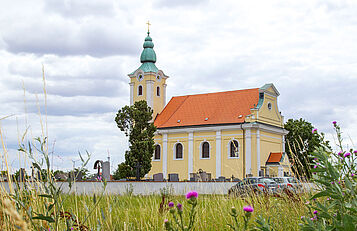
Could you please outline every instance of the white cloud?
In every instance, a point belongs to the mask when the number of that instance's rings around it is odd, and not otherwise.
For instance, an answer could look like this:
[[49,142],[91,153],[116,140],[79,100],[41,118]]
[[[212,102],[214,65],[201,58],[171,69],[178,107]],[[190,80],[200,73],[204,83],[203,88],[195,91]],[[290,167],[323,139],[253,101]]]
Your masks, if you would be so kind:
[[[0,117],[11,114],[17,115],[20,131],[24,131],[25,117],[33,130],[33,137],[41,134],[37,113],[38,104],[44,114],[44,100],[41,64],[45,66],[49,137],[52,144],[56,139],[57,167],[67,168],[72,165],[71,159],[78,159],[76,152],[87,150],[93,154],[93,159],[106,159],[108,149],[115,166],[124,159],[124,152],[127,146],[126,139],[114,123],[114,116],[119,108],[129,103],[129,90],[127,74],[138,68],[140,54],[147,27],[145,23],[149,19],[152,25],[150,29],[157,55],[157,66],[170,76],[167,87],[168,101],[171,96],[259,87],[269,82],[274,83],[280,92],[279,107],[286,119],[303,117],[312,123],[332,140],[331,121],[336,120],[341,123],[346,139],[357,140],[357,124],[356,117],[357,100],[354,88],[357,84],[357,19],[355,15],[357,4],[352,1],[168,1],[45,1],[27,2],[13,0],[0,9],[0,24],[2,31],[0,38]],[[6,132],[11,155],[16,157],[17,133],[16,119],[12,118],[2,121],[2,127]],[[26,87],[25,105],[22,84]]]

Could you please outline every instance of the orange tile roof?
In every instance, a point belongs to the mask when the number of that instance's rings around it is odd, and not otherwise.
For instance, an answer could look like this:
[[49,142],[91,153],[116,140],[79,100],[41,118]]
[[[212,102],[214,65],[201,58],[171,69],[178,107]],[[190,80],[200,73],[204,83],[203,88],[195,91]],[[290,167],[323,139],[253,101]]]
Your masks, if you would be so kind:
[[159,128],[176,127],[202,125],[216,125],[221,124],[242,123],[245,121],[245,117],[251,113],[250,109],[255,107],[258,103],[259,97],[259,91],[259,88],[241,90],[222,92],[203,94],[180,96],[172,98],[160,114],[157,115],[154,122],[155,126]]
[[281,161],[283,153],[281,152],[277,152],[279,153],[270,153],[269,157],[268,158],[267,163],[277,163]]

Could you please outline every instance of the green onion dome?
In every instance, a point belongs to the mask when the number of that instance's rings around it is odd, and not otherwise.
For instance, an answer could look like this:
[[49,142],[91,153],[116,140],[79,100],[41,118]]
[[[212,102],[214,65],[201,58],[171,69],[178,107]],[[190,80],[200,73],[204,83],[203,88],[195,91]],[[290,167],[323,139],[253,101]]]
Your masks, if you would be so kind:
[[155,63],[156,61],[156,55],[154,50],[153,49],[154,45],[152,41],[152,39],[149,34],[150,34],[148,31],[148,34],[143,45],[144,50],[142,51],[140,59],[141,61],[141,63],[150,62]]

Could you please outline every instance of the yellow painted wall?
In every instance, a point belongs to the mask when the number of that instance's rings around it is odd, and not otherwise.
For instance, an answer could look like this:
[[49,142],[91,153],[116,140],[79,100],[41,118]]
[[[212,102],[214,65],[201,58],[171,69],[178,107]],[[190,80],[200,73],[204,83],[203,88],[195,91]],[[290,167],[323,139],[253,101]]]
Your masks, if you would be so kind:
[[281,152],[283,151],[282,146],[282,136],[280,135],[275,134],[267,132],[261,131],[260,132],[260,148],[261,160],[261,164],[264,165],[267,160],[269,156],[270,152]]
[[[198,172],[199,169],[203,169],[201,170],[208,172],[206,173],[211,173],[212,178],[216,176],[216,154],[215,156],[216,150],[216,144],[215,140],[216,132],[212,131],[213,132],[195,132],[194,135],[194,139],[193,144],[194,142],[193,159],[193,172]],[[201,144],[205,141],[209,142],[210,146],[210,158],[208,159],[202,159],[201,156],[202,156],[201,151]]]
[[[244,145],[243,144],[243,132],[240,130],[230,130],[226,131],[222,131],[221,148],[221,172],[222,176],[229,177],[233,176],[242,179],[243,175],[243,154],[244,156],[243,149]],[[230,143],[233,139],[237,140],[239,144],[239,158],[230,158]]]

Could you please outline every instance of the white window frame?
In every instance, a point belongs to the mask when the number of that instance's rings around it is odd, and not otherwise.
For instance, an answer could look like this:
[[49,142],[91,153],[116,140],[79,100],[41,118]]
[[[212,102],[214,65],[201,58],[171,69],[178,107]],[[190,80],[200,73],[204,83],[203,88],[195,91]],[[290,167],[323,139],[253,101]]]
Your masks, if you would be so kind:
[[[209,160],[211,159],[212,151],[212,146],[210,142],[205,139],[206,140],[204,140],[200,143],[199,150],[199,156],[201,160]],[[203,143],[206,142],[209,144],[209,157],[207,158],[203,158],[202,156],[203,152],[202,154],[203,148]]]
[[[228,159],[239,159],[240,157],[240,144],[238,140],[234,138],[230,140],[229,141],[227,145],[228,155]],[[231,142],[234,142],[232,141],[237,141],[238,145],[238,156],[236,157],[232,157],[230,156],[231,152]]]
[[[143,96],[143,86],[140,84],[139,86],[138,84],[137,92],[137,96],[142,96]],[[139,94],[139,89],[140,85],[142,87],[142,94],[140,95]]]
[[[173,160],[183,160],[184,158],[184,146],[182,142],[177,141],[173,146]],[[182,158],[176,158],[176,146],[177,144],[181,144],[182,146]]]
[[[161,161],[162,152],[161,145],[157,143],[154,145],[155,149],[154,150],[153,161]],[[157,144],[160,148],[160,159],[155,159],[155,153]]]

